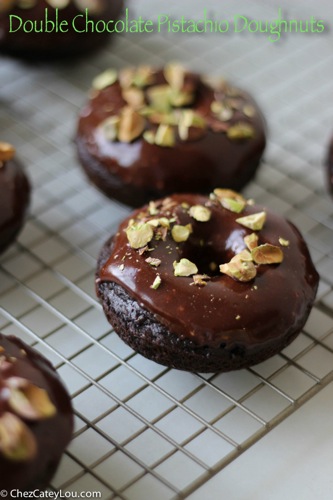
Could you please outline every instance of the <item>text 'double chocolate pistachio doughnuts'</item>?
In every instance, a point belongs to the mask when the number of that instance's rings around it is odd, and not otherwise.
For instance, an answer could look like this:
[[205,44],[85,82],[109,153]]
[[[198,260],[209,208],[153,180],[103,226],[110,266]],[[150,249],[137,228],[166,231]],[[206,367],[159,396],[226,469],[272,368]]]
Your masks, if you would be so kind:
[[178,194],[153,202],[134,212],[121,224],[117,233],[107,242],[101,251],[96,278],[97,293],[103,305],[105,314],[119,336],[135,350],[153,360],[167,366],[185,370],[203,372],[225,371],[247,367],[260,362],[280,351],[293,340],[303,327],[314,301],[318,284],[318,276],[305,243],[299,232],[290,222],[263,207],[247,202],[240,194],[224,189],[215,189],[211,196]]
[[208,193],[216,184],[239,190],[254,176],[265,147],[265,125],[260,110],[248,94],[231,85],[222,78],[210,79],[188,71],[179,63],[171,63],[159,71],[145,65],[135,68],[126,68],[119,71],[107,70],[95,78],[89,101],[80,114],[76,140],[80,160],[90,180],[107,195],[132,206],[138,206],[151,199],[176,192],[195,192]]
[[23,170],[20,164],[15,158],[15,150],[12,145],[5,142],[0,142],[0,253],[4,251],[15,239],[22,227],[24,223],[30,199],[30,185],[26,175]]
[[80,54],[84,54],[106,42],[115,23],[123,8],[123,0],[0,0],[0,51],[28,58],[45,58],[49,61],[56,57],[65,57]]
[[57,374],[51,364],[36,351],[17,338],[0,334],[0,490],[8,492],[13,491],[23,492],[47,487],[57,467],[64,450],[71,438],[73,426],[73,413],[69,397]]

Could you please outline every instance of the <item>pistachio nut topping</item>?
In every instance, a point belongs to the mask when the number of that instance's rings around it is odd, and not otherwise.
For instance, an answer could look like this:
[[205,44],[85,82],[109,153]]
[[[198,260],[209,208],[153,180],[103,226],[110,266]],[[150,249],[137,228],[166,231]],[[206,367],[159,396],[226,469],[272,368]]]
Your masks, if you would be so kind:
[[51,7],[61,9],[66,7],[69,5],[71,0],[46,0],[46,1]]
[[127,88],[122,91],[122,95],[125,101],[131,106],[135,109],[141,109],[145,104],[145,99],[143,91],[141,89],[134,87],[129,87],[131,88]]
[[21,417],[30,420],[39,420],[52,417],[56,412],[56,408],[50,400],[48,394],[45,390],[38,387],[25,379],[17,377],[12,377],[7,379],[6,384],[10,390],[10,394],[8,399],[8,403],[11,409]]
[[154,267],[158,267],[161,263],[161,260],[157,258],[156,258],[149,257],[144,260],[149,264]]
[[192,231],[192,227],[191,224],[186,225],[186,226],[175,224],[172,228],[171,233],[173,240],[178,243],[178,242],[182,242],[187,241]]
[[211,210],[208,208],[202,205],[193,205],[189,210],[189,215],[196,220],[200,222],[206,222],[210,220],[211,216]]
[[227,137],[230,139],[235,140],[250,139],[254,137],[255,135],[255,131],[254,127],[250,124],[246,122],[239,122],[235,124],[230,126],[227,131]]
[[140,136],[144,129],[145,125],[145,121],[143,117],[139,114],[130,106],[125,106],[121,112],[118,131],[118,138],[121,142],[130,143],[139,136]]
[[211,279],[208,275],[204,274],[195,274],[197,275],[193,275],[193,281],[191,284],[191,285],[202,286],[206,286],[208,281]]
[[108,140],[110,141],[114,141],[117,139],[120,120],[119,116],[113,115],[115,116],[111,116],[106,119],[100,124],[100,128],[103,132],[104,137]]
[[254,248],[258,246],[258,235],[255,233],[251,233],[251,234],[244,237],[244,241],[247,247],[250,251],[254,249]]
[[173,62],[166,65],[164,69],[164,76],[171,88],[179,91],[183,88],[185,79],[186,72],[184,66],[177,62]]
[[270,244],[263,244],[252,249],[251,254],[253,259],[255,263],[260,264],[277,264],[283,262],[283,254],[282,249],[278,247]]
[[37,450],[37,444],[34,436],[26,424],[17,416],[9,412],[5,412],[0,417],[0,454],[12,461],[22,462],[32,460],[36,454]]
[[256,213],[236,219],[236,222],[248,228],[256,231],[260,231],[263,227],[266,220],[266,211]]
[[135,249],[138,249],[147,245],[152,239],[154,235],[153,229],[151,225],[146,223],[141,223],[137,224],[133,223],[126,230],[127,238],[131,247]]
[[222,189],[218,188],[214,190],[213,194],[220,202],[223,207],[233,212],[238,213],[242,212],[246,205],[246,201],[244,197],[240,194],[232,190],[228,189]]
[[230,262],[220,265],[219,269],[221,273],[225,274],[237,280],[237,281],[246,282],[250,281],[255,278],[257,273],[256,268],[252,261],[248,259],[247,254],[238,254],[233,257]]
[[283,246],[288,247],[290,243],[289,241],[281,237],[280,236],[279,241],[280,245]]
[[186,277],[197,274],[198,273],[198,269],[196,265],[192,262],[186,258],[182,258],[179,262],[175,262],[173,263],[174,271],[174,275],[177,276],[182,277]]
[[0,164],[10,160],[14,157],[15,153],[15,148],[10,144],[6,142],[0,142]]
[[96,90],[102,90],[107,87],[112,85],[117,81],[118,75],[117,71],[113,69],[107,69],[107,70],[95,77],[92,83],[92,88]]
[[157,290],[161,284],[162,281],[160,275],[157,275],[154,280],[154,281],[150,287],[151,288]]
[[175,132],[173,128],[171,126],[163,124],[160,124],[156,132],[154,139],[154,143],[159,146],[168,147],[173,147],[175,144]]

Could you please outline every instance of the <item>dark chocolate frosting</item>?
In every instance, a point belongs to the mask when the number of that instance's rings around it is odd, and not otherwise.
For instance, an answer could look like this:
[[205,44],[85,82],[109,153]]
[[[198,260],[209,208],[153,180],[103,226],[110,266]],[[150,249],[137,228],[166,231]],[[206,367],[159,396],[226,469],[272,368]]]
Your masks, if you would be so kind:
[[[315,298],[318,282],[318,275],[311,260],[307,247],[298,230],[287,220],[259,206],[247,204],[240,214],[224,208],[218,200],[199,195],[184,195],[172,196],[136,211],[123,222],[113,239],[110,257],[103,267],[97,272],[97,286],[102,282],[114,282],[120,285],[144,308],[155,314],[159,322],[181,338],[188,338],[198,345],[215,347],[232,342],[243,344],[252,348],[260,347],[272,338],[298,331],[302,328]],[[244,283],[219,271],[219,265],[227,263],[246,248],[244,237],[254,232],[259,237],[258,245],[268,244],[278,248],[278,253],[283,255],[282,263],[256,265],[256,276]],[[131,224],[161,218],[163,226],[154,227],[154,236],[144,249],[131,248],[126,230]],[[258,231],[247,228],[235,219],[262,212],[266,212],[266,221],[262,229]],[[186,259],[197,266],[196,276],[174,276],[174,263]],[[192,231],[186,241],[178,243],[174,241],[171,231],[174,224],[186,227],[190,223]],[[210,219],[204,222],[197,220],[190,215],[189,208],[197,205],[208,208],[211,214]],[[207,275],[196,280],[197,275]]]
[[[37,57],[50,58],[59,56],[64,57],[84,53],[93,49],[104,43],[110,35],[107,31],[97,32],[86,32],[86,21],[82,14],[86,12],[84,8],[88,8],[89,19],[95,23],[99,20],[107,22],[118,18],[123,8],[123,0],[72,0],[55,2],[50,0],[31,0],[30,5],[20,6],[20,0],[7,1],[0,9],[0,50],[33,59]],[[10,24],[9,15],[17,16],[22,19],[23,23],[28,20],[30,28],[30,21],[36,21],[36,28],[30,32],[25,32],[22,28],[10,34]],[[54,30],[47,32],[45,21],[47,11],[47,19],[54,23],[59,22]],[[60,21],[68,21],[68,31],[60,31]],[[18,21],[14,18],[13,28],[17,29]],[[75,29],[71,25],[75,17]]]
[[[46,487],[53,474],[61,456],[71,437],[73,425],[73,414],[69,397],[53,367],[43,356],[16,337],[0,335],[0,437],[0,468],[1,472],[0,481],[0,490],[10,491],[14,488],[23,491],[31,489]],[[24,418],[11,407],[9,403],[10,389],[11,385],[18,380],[22,383],[22,379],[26,382],[45,391],[50,402],[54,408],[53,415],[45,418],[28,419]],[[3,450],[6,434],[3,434],[3,417],[9,414],[15,416],[32,434],[36,449],[33,457],[21,460],[8,458]],[[19,405],[23,406],[23,402],[19,401]]]
[[30,187],[29,182],[19,162],[15,158],[5,162],[0,162],[0,252],[4,251],[7,247],[15,238],[22,226],[26,216],[30,198]]
[[[161,114],[160,122],[158,113],[150,115],[149,93],[153,87],[166,85],[165,70],[152,70],[151,79],[140,87],[144,94],[147,107],[141,110],[146,119],[143,133],[129,142],[109,139],[103,125],[111,117],[117,117],[128,104],[120,73],[119,78],[112,84],[97,90],[93,90],[91,98],[80,114],[77,136],[77,142],[80,159],[88,174],[95,184],[108,195],[133,206],[138,206],[151,199],[176,192],[196,192],[207,193],[217,185],[221,185],[239,190],[253,177],[265,147],[265,124],[260,110],[249,95],[222,80],[211,83],[194,73],[186,72],[183,87],[185,94],[190,88],[194,98],[192,103],[181,106],[175,106],[170,113]],[[153,143],[148,138],[150,134],[154,134],[160,124],[167,124],[170,117],[176,121],[172,126],[175,137],[172,147]],[[194,124],[188,127],[188,135],[184,140],[177,122],[177,113],[181,121],[182,113],[188,109],[194,113]],[[224,108],[220,114],[213,111],[214,106]],[[195,123],[202,120],[204,124]]]

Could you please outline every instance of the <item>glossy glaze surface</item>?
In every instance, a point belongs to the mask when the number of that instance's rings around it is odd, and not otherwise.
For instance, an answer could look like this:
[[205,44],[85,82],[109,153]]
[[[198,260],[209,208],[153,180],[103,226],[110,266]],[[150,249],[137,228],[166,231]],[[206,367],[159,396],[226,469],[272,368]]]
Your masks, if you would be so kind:
[[0,252],[4,250],[14,240],[24,221],[27,211],[30,199],[30,187],[29,182],[20,164],[15,160],[10,160],[0,165]]
[[[260,244],[269,243],[280,247],[279,237],[289,241],[289,245],[283,248],[284,259],[281,264],[258,266],[257,275],[253,280],[243,283],[220,273],[218,268],[213,273],[209,266],[213,262],[219,266],[246,248],[243,237],[253,232],[236,222],[239,215],[223,208],[219,203],[211,202],[207,197],[192,195],[173,195],[172,199],[177,205],[168,213],[160,213],[154,217],[171,216],[178,224],[185,225],[191,222],[193,231],[186,242],[176,244],[168,231],[165,241],[153,239],[148,245],[152,250],[141,254],[130,246],[125,231],[130,220],[146,213],[147,207],[137,211],[122,223],[113,241],[111,257],[98,274],[97,282],[109,281],[118,283],[142,306],[155,314],[159,321],[180,337],[189,338],[197,344],[217,347],[222,344],[240,342],[252,347],[263,345],[272,338],[299,330],[303,325],[314,300],[318,283],[318,275],[311,260],[306,245],[297,229],[283,218],[267,210],[267,219],[263,229],[258,232]],[[173,262],[186,258],[198,265],[198,273],[207,273],[210,277],[205,286],[194,285],[192,277],[174,277]],[[182,206],[184,202],[190,206],[199,204],[208,206],[213,214],[208,222],[199,222],[193,219]],[[255,205],[246,207],[241,216],[256,213],[264,208]],[[161,263],[156,269],[144,260],[148,257],[160,259]],[[156,289],[150,288],[158,273],[162,284]]]
[[25,420],[25,424],[30,428],[37,442],[37,454],[32,460],[17,462],[6,459],[0,451],[0,489],[9,490],[16,488],[22,491],[35,488],[46,486],[61,456],[71,437],[73,424],[72,411],[70,399],[54,369],[48,361],[37,352],[17,338],[0,334],[1,361],[0,368],[0,418],[5,412],[12,411],[8,405],[6,389],[4,384],[9,377],[18,377],[26,379],[41,388],[46,390],[52,403],[56,406],[57,412],[53,417],[37,421],[31,421]]
[[[260,111],[249,95],[237,89],[237,98],[241,106],[249,104],[255,108],[255,116],[248,118],[240,110],[236,110],[228,125],[241,121],[251,124],[254,128],[254,137],[248,139],[232,140],[227,137],[223,128],[229,126],[224,122],[219,122],[211,111],[211,103],[221,96],[221,92],[215,91],[201,80],[199,76],[191,73],[187,77],[196,88],[195,100],[191,108],[206,120],[209,126],[202,133],[200,129],[190,128],[189,140],[182,140],[178,137],[173,147],[164,147],[149,143],[141,137],[129,143],[107,140],[100,125],[107,118],[118,114],[126,103],[122,95],[122,90],[119,81],[98,92],[93,92],[92,97],[80,114],[77,136],[79,157],[92,181],[103,191],[110,196],[115,197],[133,206],[137,206],[151,199],[176,192],[198,192],[207,193],[217,185],[221,185],[239,190],[253,177],[265,147],[265,124]],[[154,85],[161,85],[166,83],[163,71],[159,70],[154,75]],[[157,128],[147,121],[145,130],[153,130]]]

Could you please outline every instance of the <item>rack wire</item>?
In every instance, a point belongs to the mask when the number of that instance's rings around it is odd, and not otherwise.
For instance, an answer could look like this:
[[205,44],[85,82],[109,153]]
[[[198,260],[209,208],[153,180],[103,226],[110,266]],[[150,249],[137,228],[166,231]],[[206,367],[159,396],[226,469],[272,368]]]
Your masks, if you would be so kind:
[[[332,111],[327,103],[331,102],[332,56],[330,34],[313,35],[289,34],[273,45],[265,35],[183,35],[155,34],[120,35],[105,49],[74,63],[30,64],[4,57],[0,58],[0,139],[12,142],[26,165],[34,187],[31,214],[17,242],[0,259],[0,327],[2,332],[17,335],[49,358],[65,382],[72,397],[75,410],[75,435],[49,488],[66,491],[101,491],[102,498],[134,500],[187,498],[333,380],[333,204],[326,192],[323,164],[332,127]],[[96,258],[103,243],[128,213],[129,209],[107,199],[88,184],[77,163],[73,142],[77,114],[93,77],[105,68],[141,63],[160,65],[172,59],[183,61],[192,69],[213,74],[223,74],[255,95],[268,119],[270,138],[264,161],[256,178],[245,190],[246,195],[284,215],[298,226],[307,241],[321,278],[317,301],[304,329],[295,341],[280,354],[250,369],[224,374],[193,374],[167,369],[136,354],[119,339],[105,319],[94,292],[94,275]],[[258,0],[248,7],[248,2],[238,2],[238,13],[248,13],[254,18],[275,17],[274,1],[264,3]],[[133,14],[149,18],[169,9],[166,1],[155,2],[153,14],[147,0],[127,2]],[[173,16],[200,16],[204,4],[187,1],[172,7]],[[294,0],[284,7],[290,16],[300,13]],[[327,2],[320,2],[318,15],[332,11]],[[312,12],[310,1],[301,4],[303,17]],[[227,16],[234,15],[234,7],[230,1],[222,13]],[[204,7],[216,13],[216,3],[207,0]]]

